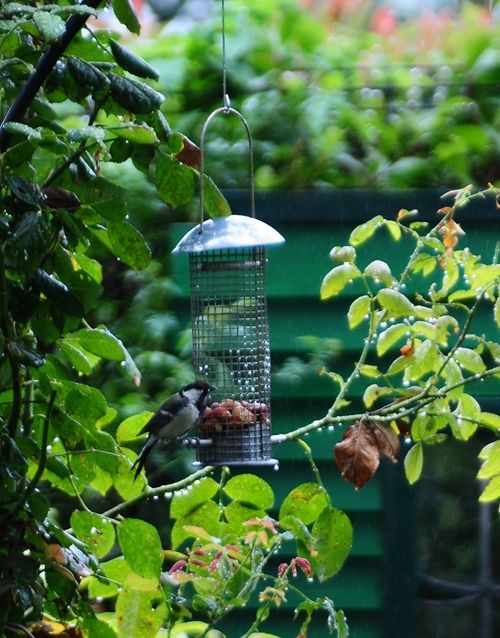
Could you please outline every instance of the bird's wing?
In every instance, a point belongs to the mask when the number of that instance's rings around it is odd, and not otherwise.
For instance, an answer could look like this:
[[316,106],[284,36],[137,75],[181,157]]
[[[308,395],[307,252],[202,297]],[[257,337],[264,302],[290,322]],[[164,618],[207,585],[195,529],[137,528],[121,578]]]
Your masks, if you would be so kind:
[[142,428],[139,433],[140,434],[148,433],[152,431],[158,430],[168,424],[172,420],[174,415],[167,409],[161,407]]

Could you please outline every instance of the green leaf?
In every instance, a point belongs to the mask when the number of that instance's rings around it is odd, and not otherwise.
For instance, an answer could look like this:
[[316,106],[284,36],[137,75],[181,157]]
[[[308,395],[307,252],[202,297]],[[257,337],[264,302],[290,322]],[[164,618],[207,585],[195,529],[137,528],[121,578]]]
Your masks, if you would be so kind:
[[46,42],[54,42],[60,38],[65,32],[65,22],[59,16],[47,11],[35,11],[33,14],[33,19],[41,35]]
[[390,268],[387,263],[381,260],[375,260],[366,266],[364,271],[364,275],[370,277],[374,279],[376,283],[380,282],[390,287],[393,283],[393,279],[392,274]]
[[384,223],[384,218],[380,215],[378,215],[364,223],[358,226],[351,232],[349,240],[350,244],[354,246],[357,246],[363,243],[373,235],[376,229]]
[[496,300],[494,307],[493,313],[495,321],[498,327],[500,327],[500,295]]
[[495,500],[500,499],[500,476],[494,476],[489,482],[481,494],[479,498],[479,502],[490,502]]
[[406,455],[404,461],[405,474],[409,483],[414,484],[420,477],[423,467],[423,448],[422,443],[418,442],[412,446]]
[[111,131],[118,137],[136,144],[145,145],[155,144],[159,142],[158,138],[154,129],[144,123],[138,124],[131,124],[118,126],[111,126],[107,129]]
[[110,89],[113,99],[121,106],[128,111],[134,114],[147,114],[159,108],[162,103],[165,99],[163,95],[146,84],[115,74],[110,74],[109,76],[111,83]]
[[145,435],[139,435],[140,431],[153,415],[153,412],[149,411],[145,411],[131,416],[122,421],[117,430],[116,437],[117,443],[123,443],[136,440],[138,438],[144,437]]
[[196,536],[192,528],[202,528],[206,535],[214,536],[218,536],[221,530],[220,521],[220,517],[221,513],[219,505],[212,500],[207,501],[186,515],[176,521],[171,532],[171,543],[173,548],[179,547],[185,539]]
[[435,256],[430,255],[427,253],[419,253],[416,257],[411,264],[411,271],[417,274],[420,273],[425,277],[431,274],[437,265],[437,260]]
[[395,241],[399,241],[402,233],[400,225],[395,221],[391,220],[386,220],[386,225],[392,237]]
[[370,408],[380,397],[392,394],[393,393],[393,389],[389,387],[385,387],[374,384],[370,384],[365,390],[363,396],[363,401],[366,407]]
[[107,623],[97,618],[83,618],[83,626],[85,633],[88,638],[117,638],[117,635],[112,627]]
[[3,126],[8,132],[14,135],[20,135],[32,141],[42,141],[43,137],[40,131],[25,124],[17,122],[8,122]]
[[334,261],[353,263],[356,258],[356,250],[351,246],[335,246],[330,252],[329,257]]
[[87,328],[71,333],[66,336],[65,341],[71,344],[74,340],[87,351],[104,359],[115,361],[122,361],[124,358],[123,346],[119,340],[107,330],[99,329],[95,329]]
[[320,290],[320,297],[322,300],[327,299],[337,294],[343,290],[345,286],[353,280],[361,276],[359,269],[354,265],[350,263],[345,263],[335,267],[324,277]]
[[161,198],[168,204],[174,207],[174,208],[187,203],[194,197],[195,191],[195,174],[190,168],[169,155],[161,157],[156,167],[155,178],[156,187]]
[[366,318],[370,310],[371,303],[370,299],[367,295],[363,295],[353,301],[349,308],[347,317],[348,317],[349,328],[353,329]]
[[399,316],[409,316],[415,313],[414,305],[407,297],[397,290],[390,288],[384,288],[379,290],[376,297],[381,307],[387,310],[389,314],[396,317]]
[[78,538],[87,545],[90,551],[99,558],[104,557],[113,547],[115,540],[115,533],[113,524],[107,519],[103,518],[99,514],[83,511],[74,511],[71,516],[70,521],[73,531]]
[[390,326],[379,334],[377,341],[377,356],[383,356],[390,348],[407,335],[409,328],[406,324],[396,324],[391,326]]
[[104,573],[107,577],[120,583],[120,584],[124,584],[128,577],[133,571],[125,560],[123,556],[119,556],[100,564]]
[[265,518],[267,514],[265,510],[246,505],[238,501],[233,501],[224,508],[224,514],[226,519],[235,533],[239,534],[243,533],[242,526],[244,522],[256,517],[259,518]]
[[231,209],[226,199],[210,177],[205,174],[203,178],[204,192],[204,205],[205,209],[211,218],[223,217],[231,215]]
[[464,290],[460,289],[455,291],[449,295],[449,301],[463,301],[472,299],[476,299],[477,291],[473,289],[468,290]]
[[339,571],[350,552],[352,544],[353,532],[351,523],[347,515],[341,510],[331,507],[327,507],[320,514],[312,528],[311,543],[317,553],[311,557],[311,563],[314,573],[322,583]]
[[68,69],[78,86],[81,87],[86,88],[88,92],[102,94],[107,91],[110,85],[110,82],[106,75],[94,65],[90,63],[73,56],[69,56],[68,61]]
[[151,260],[151,252],[142,234],[133,226],[127,222],[123,221],[119,222],[108,222],[108,234],[113,253],[122,261],[127,265],[137,271],[141,270],[147,267]]
[[442,356],[436,345],[431,340],[426,340],[419,345],[418,345],[413,355],[413,362],[411,366],[407,371],[409,378],[416,380],[427,374],[437,370],[441,362]]
[[144,578],[154,578],[159,579],[161,569],[163,561],[163,549],[158,532],[155,527],[139,519],[127,518],[121,522],[118,528],[118,539],[126,562],[135,573]]
[[[122,498],[124,500],[128,500],[136,497],[143,492],[146,482],[142,474],[138,476],[137,480],[134,479],[134,472],[131,472],[131,463],[124,458],[119,460],[118,466],[113,476],[113,485]],[[130,451],[122,447],[122,452],[126,453],[129,457],[134,454]]]
[[483,462],[477,475],[477,479],[483,480],[488,479],[500,474],[500,441],[497,440],[485,446],[480,452],[479,457]]
[[498,414],[487,412],[481,412],[480,419],[481,423],[495,432],[500,433],[500,417]]
[[139,77],[157,80],[159,79],[159,74],[149,63],[142,58],[125,47],[119,44],[116,40],[110,39],[109,43],[114,57],[117,63],[125,70]]
[[274,501],[274,494],[272,489],[267,482],[255,475],[251,474],[243,474],[233,477],[224,485],[224,493],[233,500],[244,504],[248,504],[260,509],[267,510],[273,507]]
[[128,211],[127,204],[127,198],[128,194],[126,188],[112,182],[101,176],[94,177],[89,181],[82,180],[78,182],[73,182],[67,173],[57,183],[71,190],[78,196],[82,204],[86,204],[106,220],[116,221],[123,220],[126,216]]
[[281,506],[279,514],[280,520],[287,516],[292,516],[301,520],[305,525],[309,525],[315,521],[323,510],[330,505],[328,496],[323,488],[316,483],[303,483],[292,490],[285,498]]
[[192,485],[188,489],[175,492],[170,507],[170,517],[174,519],[180,519],[186,516],[195,510],[201,505],[208,501],[216,495],[219,489],[219,485],[210,477],[204,477],[198,482]]
[[118,633],[119,638],[154,638],[160,629],[165,611],[164,605],[157,606],[158,595],[156,592],[133,589],[131,585],[126,585],[119,594],[116,605],[116,613]]
[[486,370],[486,366],[481,357],[475,350],[463,347],[458,347],[453,356],[455,360],[460,366],[473,373],[481,373]]
[[93,366],[88,357],[77,347],[75,345],[62,340],[58,340],[57,344],[61,350],[66,356],[75,370],[85,375],[92,374]]
[[380,377],[382,373],[380,371],[376,365],[368,364],[362,364],[359,369],[359,373],[363,376],[370,378],[376,378]]
[[140,34],[140,24],[135,13],[132,3],[128,0],[112,0],[112,5],[116,18],[130,31],[135,34]]

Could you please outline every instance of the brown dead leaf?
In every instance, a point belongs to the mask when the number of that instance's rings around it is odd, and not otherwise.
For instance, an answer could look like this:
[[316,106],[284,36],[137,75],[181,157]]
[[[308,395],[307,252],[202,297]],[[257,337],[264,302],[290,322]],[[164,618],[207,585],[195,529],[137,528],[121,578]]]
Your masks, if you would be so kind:
[[180,152],[176,155],[176,159],[182,163],[188,166],[193,167],[199,167],[201,160],[201,151],[199,147],[187,137],[183,135],[183,146]]
[[362,486],[374,476],[379,464],[379,455],[377,443],[370,427],[366,421],[359,421],[344,432],[343,439],[340,443],[336,444],[334,449],[335,461],[341,472],[344,479],[353,484],[358,488]]
[[336,463],[340,470],[344,479],[360,488],[373,477],[379,465],[380,454],[384,454],[394,462],[400,449],[399,438],[392,428],[380,425],[368,420],[360,420],[344,432],[343,440],[334,446],[334,454]]
[[396,457],[400,450],[400,445],[399,438],[395,431],[391,428],[392,427],[374,424],[372,431],[377,443],[379,453],[384,455],[394,462],[397,462]]

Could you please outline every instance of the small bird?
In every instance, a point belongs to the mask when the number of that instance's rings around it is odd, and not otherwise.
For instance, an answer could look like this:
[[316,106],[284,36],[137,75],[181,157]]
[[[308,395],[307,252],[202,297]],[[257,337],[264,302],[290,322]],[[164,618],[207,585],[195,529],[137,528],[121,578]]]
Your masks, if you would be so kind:
[[138,434],[148,433],[149,437],[133,465],[131,469],[136,468],[134,479],[135,480],[144,466],[145,460],[154,445],[160,440],[167,442],[172,441],[184,435],[200,422],[206,407],[206,399],[211,387],[208,383],[201,381],[196,381],[185,386],[177,393],[172,396],[161,406],[144,426]]

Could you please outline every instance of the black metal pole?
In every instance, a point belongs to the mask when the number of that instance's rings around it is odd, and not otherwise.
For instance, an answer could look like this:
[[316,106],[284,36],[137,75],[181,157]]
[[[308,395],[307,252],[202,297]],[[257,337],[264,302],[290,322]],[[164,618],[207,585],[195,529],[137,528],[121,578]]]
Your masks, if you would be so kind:
[[478,638],[493,638],[492,627],[493,612],[492,599],[492,593],[491,542],[491,531],[490,504],[485,502],[479,502],[479,532],[478,536],[479,544],[478,552],[479,572],[479,583],[481,590],[480,615],[480,633]]
[[[22,87],[19,93],[10,107],[0,127],[0,151],[3,152],[8,148],[10,140],[10,135],[5,129],[5,125],[9,122],[20,122],[24,116],[29,106],[57,61],[75,36],[83,26],[87,20],[89,16],[85,14],[74,14],[67,19],[65,32],[59,40],[51,45],[41,57],[34,71]],[[95,9],[103,0],[84,0],[80,3]]]

